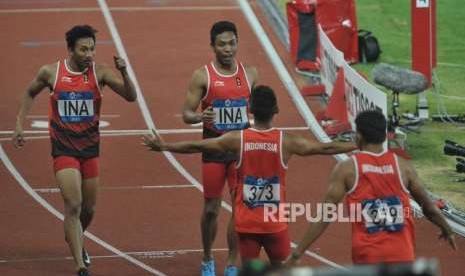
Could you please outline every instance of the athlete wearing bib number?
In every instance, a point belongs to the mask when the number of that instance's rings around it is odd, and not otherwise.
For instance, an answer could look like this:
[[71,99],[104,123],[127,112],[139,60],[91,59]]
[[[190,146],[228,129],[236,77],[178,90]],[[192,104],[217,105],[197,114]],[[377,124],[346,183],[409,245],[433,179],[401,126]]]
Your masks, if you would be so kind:
[[49,129],[52,145],[52,156],[56,157],[61,156],[73,156],[81,158],[91,158],[99,156],[99,144],[100,140],[99,129],[100,108],[102,96],[98,84],[95,73],[95,64],[93,63],[83,72],[75,72],[70,70],[66,59],[58,63],[58,70],[55,79],[55,85],[50,94],[49,114]]
[[[280,265],[290,251],[290,240],[286,221],[280,221],[281,215],[279,208],[285,201],[286,173],[288,160],[295,154],[302,156],[321,154],[332,154],[352,151],[355,147],[353,143],[343,143],[339,142],[323,143],[309,140],[303,136],[284,133],[272,127],[272,119],[278,112],[277,100],[273,90],[269,87],[261,85],[252,89],[250,101],[250,110],[254,118],[254,127],[239,131],[230,131],[218,137],[206,139],[199,141],[188,141],[176,143],[166,143],[157,135],[143,137],[145,146],[155,151],[170,151],[180,153],[208,152],[214,151],[223,153],[232,152],[240,157],[237,162],[237,168],[238,184],[235,188],[235,198],[233,199],[234,227],[238,234],[240,254],[243,262],[259,257],[262,246],[273,265]],[[265,218],[265,208],[276,207],[277,211],[271,219]],[[203,275],[215,275],[213,273]]]
[[375,263],[381,260],[385,262],[405,262],[414,260],[414,248],[415,236],[413,218],[413,212],[410,206],[408,189],[404,186],[399,169],[398,157],[394,153],[387,151],[376,153],[363,151],[353,155],[356,179],[352,190],[347,193],[346,204],[360,204],[367,213],[363,220],[352,224],[352,256],[354,263]]
[[290,239],[288,234],[287,223],[281,222],[265,221],[264,208],[271,204],[279,208],[280,203],[285,202],[285,180],[287,167],[282,159],[282,145],[283,133],[275,128],[258,130],[253,128],[241,131],[241,153],[237,164],[238,174],[238,185],[236,190],[235,207],[235,228],[238,234],[241,257],[246,260],[258,257],[262,246],[272,261],[284,260],[290,251]]
[[95,36],[96,30],[87,25],[80,25],[74,27],[66,33],[66,37],[69,56],[62,61],[42,66],[23,97],[17,119],[13,142],[16,148],[20,148],[24,145],[23,128],[24,121],[35,97],[45,88],[49,88],[50,92],[49,111],[49,130],[52,147],[53,166],[56,180],[60,189],[64,202],[64,219],[65,239],[72,254],[78,276],[86,276],[90,275],[87,268],[90,264],[90,258],[83,247],[82,234],[91,223],[94,213],[99,182],[99,151],[100,139],[99,128],[100,110],[102,95],[100,90],[106,85],[119,95],[128,101],[136,101],[136,92],[126,70],[126,62],[119,57],[114,56],[115,67],[121,74],[122,80],[116,76],[108,66],[94,63],[95,49]]
[[[228,131],[235,130],[240,130],[249,127],[248,114],[248,109],[251,85],[249,83],[243,63],[235,63],[235,72],[228,75],[220,73],[215,67],[213,62],[205,66],[205,70],[208,76],[208,84],[205,95],[201,103],[202,107],[202,111],[211,108],[215,114],[213,122],[204,124],[203,129],[203,138],[213,138],[221,135]],[[227,164],[236,160],[236,156],[230,152],[226,153],[206,152],[202,154],[202,159],[204,163],[222,163]],[[220,195],[211,194],[207,191],[206,196],[216,197]]]
[[[192,124],[203,123],[203,139],[218,137],[230,131],[244,129],[249,126],[248,115],[248,108],[250,92],[257,80],[257,72],[255,67],[245,65],[235,60],[238,44],[238,38],[236,26],[231,22],[225,20],[214,23],[210,31],[210,46],[215,55],[215,60],[198,69],[193,73],[183,110],[183,119],[185,123]],[[202,153],[202,181],[205,201],[201,219],[202,240],[204,251],[203,261],[201,265],[202,276],[215,276],[215,267],[212,250],[213,243],[216,236],[218,215],[224,186],[227,181],[231,193],[236,183],[236,173],[234,163],[236,155],[231,152],[206,151]],[[227,230],[228,252],[227,265],[224,272],[225,276],[236,276],[238,271],[235,266],[237,253],[236,240],[231,219]],[[196,112],[200,107],[201,113]]]
[[[423,209],[423,214],[431,221],[441,229],[440,238],[445,239],[455,251],[456,245],[454,235],[450,227],[440,211],[427,194],[414,168],[405,160],[391,152],[384,149],[383,145],[386,138],[387,123],[385,117],[380,111],[368,110],[358,114],[355,121],[356,125],[356,142],[360,151],[348,159],[337,164],[329,178],[329,187],[322,203],[336,205],[346,196],[346,204],[351,205],[347,209],[351,211],[357,209],[354,205],[360,204],[363,208],[360,221],[352,221],[352,259],[355,264],[413,262],[415,255],[415,235],[413,215],[410,205],[410,195]],[[310,226],[294,252],[286,260],[287,265],[295,265],[307,248],[316,241],[325,230],[329,222],[321,220]],[[358,216],[353,213],[353,218]]]
[[266,130],[258,130],[253,128],[241,131],[242,139],[242,150],[237,164],[238,176],[238,186],[236,190],[235,207],[235,228],[238,233],[275,233],[287,229],[287,224],[282,222],[264,222],[264,205],[271,204],[278,206],[281,202],[285,202],[285,179],[287,167],[284,163],[282,157],[282,132],[274,128]]

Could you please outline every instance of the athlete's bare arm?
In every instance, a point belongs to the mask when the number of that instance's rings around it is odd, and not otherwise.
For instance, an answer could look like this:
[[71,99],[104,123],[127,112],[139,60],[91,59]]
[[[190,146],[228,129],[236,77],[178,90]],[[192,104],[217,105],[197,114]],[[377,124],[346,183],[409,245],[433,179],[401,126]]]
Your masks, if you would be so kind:
[[20,148],[24,145],[25,141],[23,135],[23,124],[26,116],[31,108],[34,99],[43,89],[47,87],[51,90],[53,89],[53,84],[52,86],[55,70],[56,72],[57,63],[42,66],[33,80],[25,92],[22,98],[16,121],[15,131],[12,138],[13,143],[16,148]]
[[312,141],[302,136],[288,133],[285,133],[283,140],[284,145],[283,150],[283,158],[286,163],[289,159],[294,154],[301,156],[320,154],[328,155],[349,152],[354,150],[358,148],[354,143],[348,142],[335,142],[323,143],[316,141]]
[[411,194],[414,200],[422,207],[423,213],[431,222],[438,226],[441,230],[440,238],[446,240],[454,250],[457,250],[457,246],[455,242],[454,233],[441,212],[438,208],[432,201],[428,194],[424,188],[422,182],[413,166],[407,161],[399,157],[399,165],[401,172],[403,180]]
[[[339,203],[350,188],[349,186],[353,177],[354,166],[353,161],[351,159],[340,162],[336,165],[329,177],[329,187],[323,199],[322,203],[327,204],[335,204]],[[310,224],[304,236],[292,254],[288,258],[285,263],[287,265],[295,265],[300,257],[304,254],[305,250],[315,242],[323,233],[329,224],[330,223],[321,219],[315,223]]]
[[248,80],[250,83],[251,89],[252,89],[257,85],[258,81],[258,72],[256,68],[256,67],[245,65],[244,66]]
[[137,98],[137,94],[134,85],[127,72],[127,66],[125,60],[115,55],[114,58],[115,68],[121,73],[122,79],[121,79],[115,75],[112,69],[105,65],[97,65],[96,68],[97,72],[97,76],[99,80],[99,85],[103,86],[108,85],[112,90],[125,99],[130,102],[134,102]]
[[208,108],[201,113],[196,112],[206,92],[208,84],[208,77],[204,67],[201,67],[194,72],[190,81],[187,94],[183,108],[182,112],[183,116],[183,121],[187,124],[193,124],[202,122],[206,123],[211,122],[215,119],[215,114],[212,108]]
[[241,147],[240,142],[241,142],[240,131],[232,131],[225,134],[219,137],[208,139],[192,141],[187,141],[172,143],[168,143],[163,140],[158,134],[153,131],[153,135],[150,136],[148,135],[143,136],[143,140],[142,144],[150,150],[155,151],[167,151],[179,153],[198,153],[204,151],[210,151],[225,152],[230,151],[238,153]]

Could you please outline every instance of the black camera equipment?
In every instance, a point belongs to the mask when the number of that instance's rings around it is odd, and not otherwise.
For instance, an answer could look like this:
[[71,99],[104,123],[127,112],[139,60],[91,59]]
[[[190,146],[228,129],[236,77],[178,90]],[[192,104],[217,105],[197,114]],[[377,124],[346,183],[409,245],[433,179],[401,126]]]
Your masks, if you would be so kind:
[[456,165],[456,171],[460,173],[465,173],[465,159],[460,158],[456,158],[456,160],[458,163]]
[[465,147],[462,146],[457,143],[450,140],[445,140],[444,150],[444,154],[452,156],[458,156],[465,157]]

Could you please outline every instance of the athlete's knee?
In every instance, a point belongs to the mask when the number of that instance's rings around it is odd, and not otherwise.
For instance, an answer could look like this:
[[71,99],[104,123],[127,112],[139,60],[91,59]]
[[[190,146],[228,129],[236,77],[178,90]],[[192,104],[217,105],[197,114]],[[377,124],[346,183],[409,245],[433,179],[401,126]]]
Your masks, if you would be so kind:
[[95,204],[82,204],[81,209],[81,213],[88,215],[93,215],[95,212]]
[[65,209],[66,215],[70,216],[74,216],[79,217],[79,216],[81,212],[81,202],[78,200],[66,200],[65,203]]
[[205,207],[204,205],[203,215],[208,219],[214,219],[218,216],[220,209],[220,207],[221,199],[209,199],[205,201]]

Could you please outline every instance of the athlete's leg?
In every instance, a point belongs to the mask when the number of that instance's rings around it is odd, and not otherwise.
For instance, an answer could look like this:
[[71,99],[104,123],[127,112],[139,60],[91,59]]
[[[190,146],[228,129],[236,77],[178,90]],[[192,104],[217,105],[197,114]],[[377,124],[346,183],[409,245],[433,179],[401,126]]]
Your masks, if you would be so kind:
[[221,198],[205,198],[204,203],[204,207],[201,219],[201,227],[203,247],[204,251],[204,255],[203,260],[206,261],[213,259],[212,249],[213,243],[216,237],[217,231],[217,219],[219,211],[221,204]]
[[81,224],[84,232],[88,227],[92,220],[94,215],[98,189],[99,177],[94,178],[82,179],[82,201],[80,219]]
[[238,249],[237,240],[237,236],[234,225],[234,210],[235,196],[237,184],[237,171],[235,167],[235,162],[229,162],[227,169],[227,176],[231,199],[232,213],[228,225],[227,233],[228,253],[227,266],[235,266],[237,257]]
[[259,257],[261,246],[260,234],[246,233],[237,233],[237,238],[239,250],[241,258],[243,264],[250,260],[254,259]]
[[289,234],[288,229],[282,230],[284,231],[264,235],[263,242],[263,246],[270,260],[270,264],[274,267],[278,267],[281,266],[283,261],[290,255],[291,251],[291,246],[290,248],[291,243]]
[[99,167],[98,158],[93,158],[87,159],[81,162],[82,183],[82,200],[80,220],[84,232],[88,228],[94,216],[97,197],[98,190],[99,186]]
[[76,270],[85,267],[82,257],[82,227],[79,219],[81,210],[82,199],[81,188],[81,174],[79,170],[75,168],[65,168],[56,172],[56,177],[64,202],[64,225],[65,237],[75,262]]
[[205,262],[214,258],[211,250],[217,233],[217,219],[220,209],[222,192],[225,181],[225,165],[221,163],[204,163],[202,167],[204,191],[204,206],[201,219],[201,227],[204,255],[203,259]]

